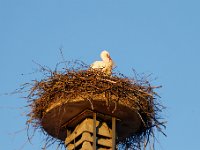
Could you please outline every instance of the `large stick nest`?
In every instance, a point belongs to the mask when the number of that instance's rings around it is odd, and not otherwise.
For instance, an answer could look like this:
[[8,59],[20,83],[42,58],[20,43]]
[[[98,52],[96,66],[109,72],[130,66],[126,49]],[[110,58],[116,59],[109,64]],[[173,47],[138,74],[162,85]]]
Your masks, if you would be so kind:
[[146,77],[140,77],[135,73],[133,78],[129,78],[119,73],[113,73],[112,76],[108,76],[99,71],[95,70],[88,69],[88,66],[83,63],[73,62],[69,62],[66,66],[62,71],[57,71],[57,69],[53,71],[47,68],[41,66],[42,71],[46,77],[40,80],[33,80],[35,81],[29,85],[31,85],[30,92],[28,96],[28,102],[31,109],[28,115],[28,119],[27,124],[36,129],[42,129],[47,137],[47,145],[51,140],[53,142],[54,138],[50,136],[44,131],[42,126],[41,121],[46,111],[52,103],[59,101],[59,99],[66,99],[65,103],[71,99],[74,99],[83,95],[87,95],[94,96],[103,93],[109,93],[115,96],[115,99],[110,98],[107,105],[109,108],[109,103],[114,101],[116,103],[126,103],[131,104],[131,109],[136,110],[140,117],[142,121],[143,125],[141,129],[136,133],[125,139],[118,141],[118,145],[124,148],[141,149],[147,145],[151,141],[151,137],[155,138],[154,137],[154,129],[158,129],[158,131],[162,132],[162,127],[164,127],[164,123],[160,119],[160,113],[162,112],[163,106],[158,103],[157,100],[159,97],[155,90],[157,87],[150,84]]

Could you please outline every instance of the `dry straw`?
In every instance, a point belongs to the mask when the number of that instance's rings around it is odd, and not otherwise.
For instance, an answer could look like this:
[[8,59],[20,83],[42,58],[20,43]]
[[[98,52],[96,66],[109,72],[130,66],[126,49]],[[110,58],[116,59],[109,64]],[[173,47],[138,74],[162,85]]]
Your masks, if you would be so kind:
[[[61,69],[63,71],[58,71],[58,66],[63,63],[58,64],[55,70],[51,70],[45,67],[41,66],[41,72],[45,75],[43,79],[39,80],[34,80],[30,85],[29,95],[27,96],[29,107],[30,105],[30,111],[27,116],[28,116],[27,125],[33,127],[33,129],[41,129],[46,136],[46,142],[45,147],[52,145],[55,141],[59,141],[59,146],[63,144],[63,142],[50,136],[44,131],[42,126],[41,121],[47,109],[52,103],[65,99],[66,101],[62,103],[64,103],[82,95],[87,95],[90,97],[103,93],[109,93],[117,98],[115,98],[109,97],[107,103],[108,108],[110,103],[115,103],[116,105],[115,109],[117,109],[117,103],[126,103],[131,104],[131,109],[136,110],[142,121],[143,125],[138,132],[125,139],[118,140],[118,146],[124,149],[142,149],[155,138],[155,129],[156,129],[164,134],[162,130],[164,126],[164,122],[162,122],[161,113],[164,107],[157,102],[159,97],[155,90],[155,89],[160,87],[151,86],[148,80],[144,76],[142,77],[135,73],[133,78],[129,78],[120,73],[113,73],[112,76],[107,76],[99,71],[87,69],[89,67],[82,62],[78,61],[72,61],[68,62],[64,62],[65,66],[68,66]],[[91,102],[91,108],[92,106],[92,100]]]

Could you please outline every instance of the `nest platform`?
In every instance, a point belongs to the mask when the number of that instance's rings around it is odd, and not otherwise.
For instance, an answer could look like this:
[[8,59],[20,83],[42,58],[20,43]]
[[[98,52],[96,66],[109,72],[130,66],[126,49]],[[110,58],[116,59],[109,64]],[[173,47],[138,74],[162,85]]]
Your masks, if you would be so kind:
[[64,141],[67,135],[68,130],[73,131],[77,124],[84,120],[86,118],[91,118],[94,111],[97,115],[97,119],[106,122],[111,125],[111,118],[115,117],[117,121],[116,125],[117,135],[117,144],[124,144],[128,148],[141,149],[141,143],[145,143],[150,136],[154,136],[153,129],[155,126],[160,132],[164,122],[159,122],[159,112],[161,112],[163,108],[156,100],[158,96],[154,89],[159,87],[151,86],[147,80],[135,78],[129,78],[121,74],[113,74],[112,76],[108,76],[96,70],[81,70],[80,68],[76,69],[72,68],[73,69],[67,69],[62,72],[54,71],[49,71],[45,78],[39,81],[35,80],[33,85],[31,82],[31,88],[28,97],[28,102],[31,110],[27,116],[28,116],[27,124],[32,126],[37,129],[41,129],[47,136],[57,140]]
[[111,124],[111,117],[116,117],[117,119],[117,135],[119,140],[122,139],[126,139],[124,138],[129,137],[135,133],[136,133],[143,127],[142,122],[139,115],[138,116],[137,110],[134,110],[126,104],[124,103],[118,104],[110,102],[110,106],[108,108],[107,103],[107,99],[104,94],[100,94],[100,95],[92,98],[91,102],[87,101],[86,100],[82,98],[78,98],[74,99],[69,102],[64,103],[62,102],[66,100],[62,100],[61,99],[62,103],[58,102],[51,105],[49,107],[46,111],[44,116],[43,116],[41,124],[45,131],[52,136],[64,141],[65,140],[67,135],[66,132],[68,130],[73,130],[77,125],[79,123],[85,119],[86,118],[92,118],[93,112],[97,113],[97,117],[101,120],[107,122]]

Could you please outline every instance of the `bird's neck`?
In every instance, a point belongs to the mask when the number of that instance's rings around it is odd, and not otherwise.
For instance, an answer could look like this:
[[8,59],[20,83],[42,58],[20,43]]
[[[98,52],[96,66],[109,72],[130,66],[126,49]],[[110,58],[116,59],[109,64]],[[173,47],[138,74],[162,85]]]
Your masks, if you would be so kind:
[[107,58],[101,59],[105,62],[109,62],[113,60],[109,57],[110,58],[105,57]]
[[112,61],[111,57],[108,55],[104,56],[106,57],[102,57],[102,59],[104,62],[108,62]]

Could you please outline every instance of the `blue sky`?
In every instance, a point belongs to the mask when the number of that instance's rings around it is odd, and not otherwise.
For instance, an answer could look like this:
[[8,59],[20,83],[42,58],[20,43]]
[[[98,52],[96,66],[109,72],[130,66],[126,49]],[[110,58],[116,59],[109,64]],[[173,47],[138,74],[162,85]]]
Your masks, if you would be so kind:
[[[2,93],[10,93],[24,83],[39,77],[41,73],[32,73],[39,67],[32,62],[33,60],[39,63],[50,67],[54,70],[55,64],[63,59],[59,52],[59,48],[63,46],[63,52],[66,60],[71,60],[78,59],[83,61],[88,64],[99,59],[99,54],[103,49],[107,49],[110,53],[116,64],[118,70],[128,76],[133,76],[132,67],[139,73],[152,74],[152,78],[158,78],[153,83],[157,85],[163,85],[163,88],[157,91],[162,98],[160,100],[167,108],[163,115],[168,122],[166,132],[167,138],[159,134],[157,138],[159,142],[155,145],[157,150],[190,150],[198,149],[199,145],[200,125],[200,104],[199,100],[200,70],[199,66],[200,64],[200,1],[196,0],[169,0],[165,1],[161,0],[142,0],[140,1],[132,0],[27,0],[0,0],[0,66],[1,70],[0,87],[0,115],[1,119],[0,128],[0,149],[5,150],[32,150],[41,149],[43,134],[37,133],[34,138],[32,144],[29,143],[25,144],[27,140],[25,126],[26,118],[25,114],[27,109],[22,108],[27,104],[25,99],[21,98],[21,95],[5,95]],[[56,149],[53,146],[50,150]]]

